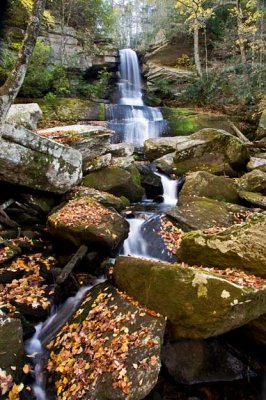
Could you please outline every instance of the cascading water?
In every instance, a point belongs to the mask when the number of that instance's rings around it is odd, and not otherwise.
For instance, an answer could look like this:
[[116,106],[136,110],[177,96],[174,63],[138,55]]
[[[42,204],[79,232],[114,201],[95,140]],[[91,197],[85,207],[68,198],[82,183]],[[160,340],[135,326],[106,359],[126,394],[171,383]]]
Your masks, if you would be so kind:
[[105,281],[105,278],[100,278],[96,280],[94,285],[83,287],[79,290],[75,296],[68,298],[66,302],[44,322],[36,326],[36,330],[34,336],[26,342],[26,351],[29,357],[33,357],[35,377],[35,382],[33,386],[33,389],[36,400],[47,400],[46,391],[46,382],[43,365],[44,364],[45,352],[43,348],[70,318],[87,293],[97,284]]
[[120,99],[119,104],[108,106],[107,113],[108,127],[116,132],[114,138],[114,142],[119,142],[123,141],[134,144],[134,146],[138,148],[143,146],[146,139],[159,137],[165,129],[166,123],[163,119],[161,112],[158,108],[149,107],[145,106],[142,99],[141,84],[141,80],[137,55],[132,49],[124,49],[120,51],[120,80],[118,84]]

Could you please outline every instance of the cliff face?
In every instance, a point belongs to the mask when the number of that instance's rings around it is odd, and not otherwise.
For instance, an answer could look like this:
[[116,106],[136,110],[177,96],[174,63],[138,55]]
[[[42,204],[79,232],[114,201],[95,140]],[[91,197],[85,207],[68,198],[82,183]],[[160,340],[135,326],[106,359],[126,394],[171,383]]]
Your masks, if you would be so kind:
[[100,69],[105,67],[109,70],[114,70],[117,68],[118,58],[118,51],[108,39],[102,39],[88,48],[87,49],[78,37],[77,31],[71,27],[65,27],[62,29],[58,24],[55,28],[43,32],[39,39],[43,41],[51,46],[51,63],[55,64],[60,63],[67,69],[84,72],[90,70]]

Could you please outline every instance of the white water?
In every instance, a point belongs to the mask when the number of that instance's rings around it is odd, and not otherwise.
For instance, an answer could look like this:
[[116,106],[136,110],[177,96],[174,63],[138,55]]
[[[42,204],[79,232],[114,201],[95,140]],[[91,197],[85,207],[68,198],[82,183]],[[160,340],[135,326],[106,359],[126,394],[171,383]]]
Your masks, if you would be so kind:
[[124,255],[131,255],[141,257],[148,257],[147,250],[147,244],[142,235],[141,228],[143,224],[146,220],[142,218],[133,218],[127,219],[128,222],[130,226],[129,237],[125,240],[122,253]]
[[146,139],[159,137],[164,130],[166,125],[160,110],[156,108],[145,106],[142,99],[141,82],[140,70],[136,53],[130,49],[124,49],[120,51],[120,80],[118,84],[120,99],[119,104],[109,106],[107,112],[108,126],[117,133],[115,140],[116,142],[123,141],[134,144],[135,147],[142,147]]
[[52,339],[61,328],[70,318],[87,293],[96,285],[105,281],[105,278],[98,278],[94,285],[83,287],[79,290],[75,296],[68,298],[64,304],[43,323],[38,324],[36,327],[36,331],[33,337],[27,341],[25,346],[28,356],[32,358],[34,363],[35,381],[33,389],[36,400],[47,400],[46,393],[46,380],[43,367],[45,351],[42,347]]
[[177,192],[178,180],[174,180],[163,174],[159,173],[155,173],[156,175],[160,177],[162,182],[163,188],[163,199],[164,199],[163,203],[166,205],[173,206],[171,205],[175,206],[177,202]]

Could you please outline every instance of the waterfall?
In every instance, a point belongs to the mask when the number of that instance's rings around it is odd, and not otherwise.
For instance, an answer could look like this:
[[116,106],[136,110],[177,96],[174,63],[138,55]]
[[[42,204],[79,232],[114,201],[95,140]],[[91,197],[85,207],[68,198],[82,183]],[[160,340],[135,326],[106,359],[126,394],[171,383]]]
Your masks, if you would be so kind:
[[147,250],[147,244],[145,240],[142,235],[141,229],[144,222],[145,222],[145,218],[141,215],[140,214],[139,218],[130,218],[126,220],[129,222],[130,228],[129,235],[127,239],[125,240],[123,248],[123,255],[127,256],[128,255],[139,256],[144,257],[148,257]]
[[161,112],[158,108],[148,107],[144,105],[142,98],[141,83],[141,79],[138,60],[136,53],[131,49],[124,49],[120,51],[120,79],[118,84],[119,92],[119,104],[111,105],[107,108],[107,113],[108,127],[116,132],[114,136],[114,142],[119,142],[123,141],[134,144],[135,147],[139,148],[143,146],[146,139],[159,137],[166,128],[166,123],[163,119]]
[[165,205],[174,206],[176,205],[177,201],[177,189],[179,181],[178,179],[172,179],[165,175],[160,173],[154,173],[161,178],[161,180],[163,187],[163,201]]

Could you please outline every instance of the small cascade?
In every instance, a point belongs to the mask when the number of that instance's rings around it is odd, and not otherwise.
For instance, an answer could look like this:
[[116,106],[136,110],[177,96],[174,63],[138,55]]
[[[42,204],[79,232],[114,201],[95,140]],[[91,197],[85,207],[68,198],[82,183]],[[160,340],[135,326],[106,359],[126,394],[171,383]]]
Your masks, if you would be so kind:
[[61,328],[70,318],[84,298],[87,293],[96,285],[104,281],[105,281],[104,277],[96,280],[94,285],[83,287],[79,290],[75,296],[68,298],[66,302],[56,311],[43,323],[38,324],[35,328],[36,330],[34,336],[26,342],[26,351],[29,357],[33,357],[34,362],[35,380],[33,387],[34,394],[37,400],[47,400],[46,391],[46,379],[44,371],[45,351],[43,347],[52,339]]
[[161,112],[158,108],[149,107],[145,106],[142,99],[140,70],[136,53],[131,49],[124,49],[120,51],[120,80],[118,84],[120,98],[118,104],[109,106],[107,110],[107,115],[108,127],[116,132],[114,139],[116,143],[124,141],[134,144],[138,148],[143,146],[146,139],[159,137],[166,128],[166,123],[163,119]]
[[163,200],[164,205],[171,206],[175,206],[177,202],[177,190],[179,181],[178,179],[176,180],[172,179],[165,175],[160,173],[156,173],[156,175],[160,177],[162,182],[163,188]]
[[138,218],[130,218],[126,220],[129,222],[130,228],[129,235],[127,239],[125,240],[122,252],[123,255],[131,255],[141,257],[148,257],[147,250],[147,244],[142,235],[141,228],[145,221],[145,218],[143,218],[143,214],[138,216],[140,217]]

